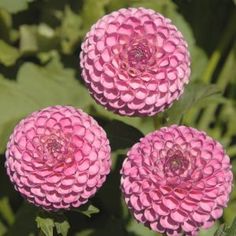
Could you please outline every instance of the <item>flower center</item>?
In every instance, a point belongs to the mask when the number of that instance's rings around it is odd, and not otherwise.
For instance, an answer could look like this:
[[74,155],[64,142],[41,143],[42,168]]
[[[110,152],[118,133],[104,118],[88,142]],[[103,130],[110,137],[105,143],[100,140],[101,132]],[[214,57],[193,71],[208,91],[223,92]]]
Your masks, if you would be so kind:
[[55,163],[63,161],[66,157],[68,153],[68,144],[67,140],[62,137],[58,136],[55,134],[51,134],[49,135],[45,135],[40,139],[41,143],[41,147],[40,148],[43,155],[43,158],[46,164],[50,165],[54,165]]
[[184,174],[188,169],[189,165],[189,160],[183,156],[183,155],[180,151],[176,151],[174,154],[168,157],[167,158],[164,167],[165,174],[169,177],[181,176],[185,177]]
[[137,65],[142,64],[147,64],[147,62],[151,56],[151,53],[149,47],[141,42],[137,43],[134,44],[130,46],[132,47],[128,50],[128,61],[130,66],[133,67],[140,67]]
[[59,140],[53,138],[49,138],[45,144],[45,146],[49,154],[50,153],[51,155],[55,155],[57,153],[61,153],[62,151],[62,147],[63,147],[61,143],[60,144]]

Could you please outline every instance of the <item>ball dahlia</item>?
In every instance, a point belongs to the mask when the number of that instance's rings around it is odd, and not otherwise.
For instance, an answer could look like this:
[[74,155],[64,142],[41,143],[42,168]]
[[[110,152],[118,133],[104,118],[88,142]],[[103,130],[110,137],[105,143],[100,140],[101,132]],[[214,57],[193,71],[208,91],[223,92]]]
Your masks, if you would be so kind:
[[80,110],[69,106],[53,106],[33,113],[19,123],[14,130],[7,145],[6,158],[6,164],[7,172],[15,188],[30,202],[47,210],[51,210],[75,208],[87,202],[88,198],[95,194],[98,188],[102,186],[111,167],[110,150],[109,142],[104,131],[92,117]]
[[170,19],[166,18],[152,10],[141,8],[129,8],[117,11],[105,16],[92,26],[91,30],[87,34],[82,46],[82,51],[80,55],[82,75],[91,94],[97,102],[106,108],[121,115],[132,116],[150,116],[162,111],[170,106],[183,93],[184,85],[188,83],[190,74],[190,58],[187,44],[179,30],[172,24]]
[[229,158],[224,151],[222,146],[204,133],[189,127],[172,125],[174,126],[163,128],[148,135],[141,139],[139,143],[135,144],[128,153],[128,157],[124,161],[122,169],[121,187],[126,202],[137,221],[141,222],[155,231],[169,235],[182,235],[183,231],[187,235],[196,235],[200,227],[205,228],[211,227],[215,220],[222,216],[223,209],[227,203],[232,186],[232,181],[233,177]]

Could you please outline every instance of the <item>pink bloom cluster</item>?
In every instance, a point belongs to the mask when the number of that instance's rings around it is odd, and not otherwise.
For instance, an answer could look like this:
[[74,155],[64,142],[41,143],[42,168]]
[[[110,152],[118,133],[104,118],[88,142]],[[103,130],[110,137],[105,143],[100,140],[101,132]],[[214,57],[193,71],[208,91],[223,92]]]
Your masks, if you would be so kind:
[[185,232],[185,235],[196,235],[200,227],[205,228],[211,227],[215,220],[222,216],[223,209],[227,203],[232,186],[232,181],[233,177],[229,158],[224,151],[222,146],[204,133],[190,127],[172,125],[171,127],[165,127],[148,135],[141,139],[139,143],[135,144],[128,153],[128,157],[125,160],[121,172],[122,176],[121,183],[122,190],[127,204],[137,221],[141,222],[155,231],[177,236]]
[[107,109],[122,115],[131,116],[151,116],[162,111],[172,105],[172,103],[180,97],[184,89],[184,85],[188,83],[190,74],[190,58],[187,45],[180,31],[172,24],[170,20],[152,10],[141,8],[131,8],[127,9],[122,9],[105,16],[96,23],[87,34],[82,46],[82,51],[80,57],[81,61],[82,75],[91,94],[98,103],[102,105]]
[[88,198],[95,194],[98,188],[102,186],[111,167],[110,150],[109,142],[103,129],[97,123],[94,119],[82,111],[69,106],[53,106],[33,113],[18,124],[14,130],[7,145],[6,160],[6,164],[7,172],[16,189],[30,202],[47,210],[51,210],[75,208],[87,202]]

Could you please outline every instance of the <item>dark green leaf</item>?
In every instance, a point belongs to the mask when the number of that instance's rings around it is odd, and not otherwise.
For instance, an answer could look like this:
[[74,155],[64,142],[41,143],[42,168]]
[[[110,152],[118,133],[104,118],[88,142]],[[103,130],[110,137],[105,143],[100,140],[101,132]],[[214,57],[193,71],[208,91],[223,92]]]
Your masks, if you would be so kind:
[[33,232],[35,232],[37,228],[36,227],[35,219],[38,209],[35,207],[27,203],[23,203],[21,207],[19,209],[16,214],[14,223],[9,229],[6,236],[11,236],[22,235],[26,236]]
[[112,151],[114,151],[118,149],[123,149],[131,147],[134,144],[139,141],[139,139],[143,137],[144,135],[136,128],[121,121],[115,120],[113,120],[107,124],[104,128],[108,136],[112,149]]
[[6,235],[5,234],[7,231],[7,229],[5,225],[0,221],[0,236]]

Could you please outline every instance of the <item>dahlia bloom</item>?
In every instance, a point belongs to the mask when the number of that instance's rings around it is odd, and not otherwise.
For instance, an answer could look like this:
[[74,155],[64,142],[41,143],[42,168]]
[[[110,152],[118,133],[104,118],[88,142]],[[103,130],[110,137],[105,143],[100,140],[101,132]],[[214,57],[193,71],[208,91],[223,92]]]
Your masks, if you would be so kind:
[[222,146],[216,141],[209,137],[205,133],[189,127],[172,125],[171,127],[165,127],[146,136],[133,146],[123,164],[122,171],[121,186],[124,197],[127,204],[137,221],[142,223],[151,228],[152,230],[169,235],[182,235],[183,231],[187,235],[197,235],[199,228],[208,228],[212,226],[215,220],[221,217],[224,208],[227,204],[231,190],[233,177],[229,158],[224,151]]
[[105,108],[121,115],[132,116],[151,116],[162,111],[171,106],[172,103],[180,97],[184,89],[184,85],[188,83],[190,74],[190,58],[187,44],[179,30],[172,24],[170,19],[166,18],[152,10],[141,8],[128,8],[117,11],[105,16],[92,26],[91,30],[87,34],[82,46],[82,51],[80,56],[82,72],[82,76],[91,94],[97,102],[105,107]]
[[7,146],[6,157],[6,169],[11,181],[16,189],[30,202],[47,210],[52,210],[76,208],[87,202],[88,198],[95,194],[98,188],[102,186],[111,167],[110,150],[109,142],[104,131],[93,118],[81,110],[68,106],[53,106],[33,113],[23,120],[16,126]]

